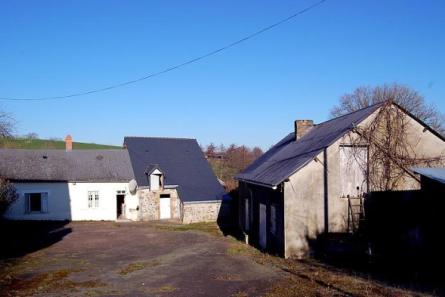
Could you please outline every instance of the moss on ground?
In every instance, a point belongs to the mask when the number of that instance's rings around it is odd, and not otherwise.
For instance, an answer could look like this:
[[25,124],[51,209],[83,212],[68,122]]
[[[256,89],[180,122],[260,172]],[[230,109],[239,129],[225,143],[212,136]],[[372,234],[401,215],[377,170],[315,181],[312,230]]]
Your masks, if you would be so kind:
[[150,288],[148,289],[149,293],[155,294],[158,293],[169,293],[173,292],[177,290],[177,288],[169,284],[154,288]]

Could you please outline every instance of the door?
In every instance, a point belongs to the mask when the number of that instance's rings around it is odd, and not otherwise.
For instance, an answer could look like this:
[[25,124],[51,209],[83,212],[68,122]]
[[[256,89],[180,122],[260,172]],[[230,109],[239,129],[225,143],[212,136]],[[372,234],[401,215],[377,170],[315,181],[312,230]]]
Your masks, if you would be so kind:
[[366,176],[368,157],[368,148],[364,146],[340,146],[340,166],[341,188],[341,197],[358,197],[362,194],[368,192],[367,174]]
[[117,218],[119,218],[123,216],[124,214],[124,207],[125,195],[120,195],[119,193],[116,197],[117,203]]
[[171,206],[170,201],[171,203],[170,197],[161,197],[160,200],[160,219],[170,219],[171,217]]
[[266,212],[267,208],[265,204],[260,203],[259,206],[259,245],[261,249],[266,249],[267,245],[267,225]]

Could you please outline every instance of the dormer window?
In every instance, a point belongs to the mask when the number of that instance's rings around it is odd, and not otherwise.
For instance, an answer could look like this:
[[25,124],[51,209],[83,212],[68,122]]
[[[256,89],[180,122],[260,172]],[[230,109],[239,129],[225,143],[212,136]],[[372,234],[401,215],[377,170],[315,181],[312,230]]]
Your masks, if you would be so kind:
[[154,172],[150,174],[150,189],[153,190],[157,190],[162,189],[162,174],[159,170],[155,170]]
[[156,191],[161,190],[163,189],[164,179],[164,175],[158,165],[152,165],[148,166],[145,172],[145,175],[146,173],[148,179],[149,185],[151,191]]

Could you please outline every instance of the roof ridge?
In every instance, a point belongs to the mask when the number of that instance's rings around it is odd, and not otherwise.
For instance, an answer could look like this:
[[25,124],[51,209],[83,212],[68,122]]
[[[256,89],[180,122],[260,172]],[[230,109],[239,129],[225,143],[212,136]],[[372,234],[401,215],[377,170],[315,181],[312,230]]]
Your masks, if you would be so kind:
[[66,151],[65,149],[47,149],[43,148],[39,149],[34,149],[14,148],[0,148],[0,151],[7,151],[5,150],[13,151],[34,152],[63,152],[67,153],[86,152],[117,152],[126,151],[126,149],[125,148],[115,149],[74,149],[70,151]]
[[125,135],[124,140],[128,138],[133,138],[150,139],[163,139],[180,140],[196,140],[196,138],[178,137],[171,137],[153,136],[126,136]]
[[331,121],[336,120],[340,118],[345,117],[350,115],[361,111],[369,108],[374,107],[378,105],[382,105],[385,103],[383,102],[377,102],[379,103],[375,103],[366,107],[361,108],[357,110],[347,113],[331,119],[325,121],[317,124],[315,126],[321,125]]

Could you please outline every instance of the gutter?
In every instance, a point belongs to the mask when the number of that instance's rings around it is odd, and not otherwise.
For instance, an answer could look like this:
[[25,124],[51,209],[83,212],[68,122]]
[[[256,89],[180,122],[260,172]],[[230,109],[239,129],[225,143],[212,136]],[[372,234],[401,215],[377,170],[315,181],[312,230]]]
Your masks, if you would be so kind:
[[244,182],[260,186],[273,189],[274,190],[278,189],[277,188],[277,185],[263,184],[265,183],[256,182],[244,179],[239,178],[235,178],[235,180]]

